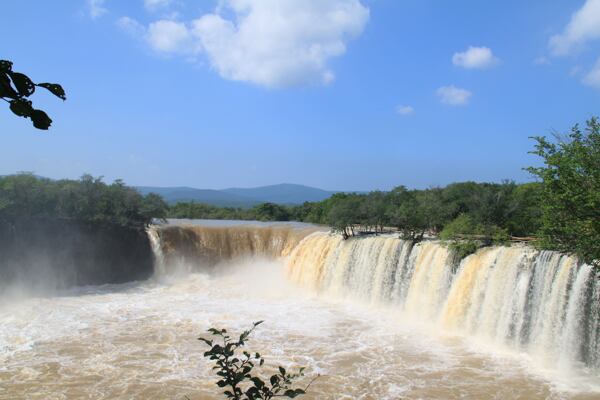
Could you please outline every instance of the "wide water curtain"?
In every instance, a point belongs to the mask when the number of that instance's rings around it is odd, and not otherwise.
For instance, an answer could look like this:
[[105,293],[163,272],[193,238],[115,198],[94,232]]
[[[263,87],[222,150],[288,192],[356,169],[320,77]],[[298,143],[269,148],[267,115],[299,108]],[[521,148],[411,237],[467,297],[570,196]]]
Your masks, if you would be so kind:
[[483,340],[527,352],[545,364],[565,368],[572,368],[582,364],[600,372],[600,281],[591,266],[578,264],[575,259],[555,252],[537,251],[528,246],[496,247],[485,248],[456,264],[448,249],[437,241],[415,244],[392,237],[376,237],[342,240],[339,236],[318,232],[305,238],[291,253],[287,266],[290,279],[306,287],[335,296],[345,296],[371,303],[393,304],[408,318],[419,320],[451,332],[472,335]]

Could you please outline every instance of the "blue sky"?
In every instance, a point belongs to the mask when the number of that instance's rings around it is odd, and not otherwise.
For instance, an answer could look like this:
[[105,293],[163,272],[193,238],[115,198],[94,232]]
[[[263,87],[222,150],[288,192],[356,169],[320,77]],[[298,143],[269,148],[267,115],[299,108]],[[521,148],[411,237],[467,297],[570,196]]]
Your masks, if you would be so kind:
[[109,180],[120,178],[133,185],[186,186],[206,188],[245,187],[290,182],[338,190],[389,189],[397,185],[424,187],[458,181],[531,180],[522,168],[538,161],[527,153],[534,146],[529,136],[561,131],[600,112],[600,0],[457,1],[407,0],[72,0],[59,1],[31,0],[4,3],[0,27],[0,57],[14,61],[14,68],[39,81],[55,81],[64,85],[68,99],[65,103],[42,92],[35,94],[33,104],[49,113],[55,122],[48,133],[34,130],[26,120],[13,117],[6,107],[0,108],[0,174],[27,171],[54,178],[75,178],[86,172]]

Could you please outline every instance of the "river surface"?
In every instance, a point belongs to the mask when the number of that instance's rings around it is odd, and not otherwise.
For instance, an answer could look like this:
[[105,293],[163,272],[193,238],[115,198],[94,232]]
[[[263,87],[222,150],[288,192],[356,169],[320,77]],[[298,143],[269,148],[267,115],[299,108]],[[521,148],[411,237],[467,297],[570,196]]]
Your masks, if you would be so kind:
[[220,269],[220,273],[211,275],[196,273],[181,277],[129,284],[74,289],[54,296],[5,302],[0,305],[0,399],[185,399],[222,399],[208,363],[202,356],[205,346],[197,339],[210,327],[222,327],[236,333],[248,328],[253,321],[266,320],[252,335],[247,348],[265,355],[267,366],[282,365],[289,369],[302,366],[307,367],[304,383],[317,374],[321,375],[311,386],[305,399],[600,399],[600,380],[593,377],[540,367],[527,355],[490,346],[465,337],[448,335],[422,325],[411,324],[392,308],[355,303],[350,300],[317,295],[292,283],[286,277],[283,262],[255,260]]

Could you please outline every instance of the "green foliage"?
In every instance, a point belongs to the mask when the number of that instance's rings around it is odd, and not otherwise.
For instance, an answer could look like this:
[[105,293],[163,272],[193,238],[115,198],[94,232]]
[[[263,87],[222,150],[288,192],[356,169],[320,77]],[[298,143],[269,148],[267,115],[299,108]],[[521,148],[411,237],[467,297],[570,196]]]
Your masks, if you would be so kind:
[[157,194],[150,194],[144,197],[139,194],[135,189],[125,186],[122,181],[118,180],[109,185],[102,182],[102,178],[95,178],[89,175],[84,175],[79,181],[69,180],[51,180],[37,177],[31,174],[23,173],[22,174],[0,177],[0,220],[12,221],[22,218],[50,218],[73,219],[93,223],[107,223],[137,228],[143,228],[155,218],[163,219],[166,215],[167,205]]
[[278,372],[274,374],[267,380],[255,374],[255,369],[264,365],[265,359],[258,353],[252,354],[241,349],[246,343],[250,335],[262,321],[258,321],[248,330],[244,331],[237,340],[231,337],[225,329],[209,328],[208,332],[217,339],[197,338],[211,348],[203,356],[214,362],[215,366],[213,368],[219,378],[216,383],[219,388],[225,388],[223,393],[227,399],[241,400],[270,399],[274,397],[281,397],[294,398],[304,394],[310,385],[312,381],[303,389],[299,388],[293,388],[294,381],[304,375],[304,368],[300,368],[298,373],[289,373],[282,366],[278,366]]
[[253,208],[252,211],[255,216],[255,219],[261,221],[289,221],[289,213],[286,207],[277,204],[271,203],[263,203]]
[[457,265],[462,259],[474,253],[483,246],[482,242],[474,240],[456,240],[449,243],[448,247]]
[[574,254],[586,263],[600,267],[600,123],[596,117],[588,120],[583,132],[577,124],[566,137],[557,137],[557,141],[553,142],[544,137],[534,137],[537,143],[532,153],[542,158],[545,164],[540,167],[531,167],[527,170],[542,180],[541,204],[542,214],[539,243],[541,247]]
[[419,206],[419,202],[416,192],[407,190],[403,185],[392,190],[389,194],[389,204],[386,211],[386,222],[395,227],[400,231],[402,238],[415,241],[421,240],[429,227],[424,208]]
[[473,217],[465,213],[462,213],[451,222],[446,225],[440,234],[440,238],[443,240],[458,240],[464,238],[465,235],[484,235],[484,227],[480,224],[476,223]]
[[32,103],[28,98],[34,94],[37,86],[45,89],[62,100],[66,100],[66,95],[64,90],[59,84],[43,83],[36,84],[26,75],[12,70],[13,63],[6,60],[0,60],[0,97],[9,104],[9,109],[17,116],[31,119],[34,127],[42,130],[46,130],[50,127],[52,120],[44,111],[34,108]]
[[191,202],[180,202],[171,206],[168,211],[168,217],[171,218],[206,219],[221,219],[244,220],[251,220],[249,210],[239,208],[225,207],[219,207],[206,204]]
[[541,201],[542,185],[536,182],[519,185],[515,187],[510,204],[511,214],[507,221],[505,226],[508,232],[515,236],[525,236],[537,233],[541,227],[542,213]]
[[209,219],[249,220],[270,221],[287,221],[294,218],[291,216],[292,208],[272,203],[263,203],[249,209],[226,207],[219,207],[201,203],[189,202],[180,202],[170,207],[168,214],[169,218]]
[[358,196],[351,194],[336,193],[329,199],[332,204],[328,214],[328,223],[332,230],[341,233],[345,239],[354,234],[354,225],[361,222],[361,218],[356,216],[360,211],[360,202]]
[[466,214],[461,214],[445,226],[440,235],[441,240],[454,240],[468,238],[494,242],[505,242],[510,239],[510,236],[505,228],[501,228],[495,225],[490,225],[477,221],[472,215]]

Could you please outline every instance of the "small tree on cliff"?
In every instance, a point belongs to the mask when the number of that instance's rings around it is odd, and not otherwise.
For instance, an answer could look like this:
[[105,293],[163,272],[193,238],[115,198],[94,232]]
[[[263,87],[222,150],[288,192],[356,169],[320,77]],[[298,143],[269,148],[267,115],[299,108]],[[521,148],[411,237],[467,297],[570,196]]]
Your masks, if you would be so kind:
[[360,211],[360,201],[358,196],[341,193],[335,193],[330,199],[332,205],[328,213],[328,223],[334,232],[338,232],[343,235],[344,239],[348,239],[349,237],[354,235],[354,226],[360,219],[359,213]]
[[529,167],[528,171],[542,180],[541,205],[543,214],[540,235],[540,243],[542,247],[574,254],[583,261],[600,268],[600,123],[596,117],[588,120],[583,132],[577,124],[566,137],[557,137],[557,141],[553,142],[544,137],[533,137],[538,142],[531,153],[542,157],[545,165],[541,167]]
[[46,130],[50,127],[52,120],[43,110],[33,108],[32,102],[28,98],[35,93],[36,87],[42,87],[63,100],[66,100],[65,92],[60,84],[44,83],[35,84],[27,75],[12,70],[13,62],[5,60],[0,60],[0,98],[9,104],[10,110],[16,115],[20,117],[29,118],[36,129]]
[[218,377],[217,386],[225,389],[223,393],[227,399],[242,400],[255,400],[259,399],[268,400],[274,397],[283,397],[294,398],[304,394],[316,377],[303,389],[299,388],[293,388],[293,382],[298,378],[304,376],[304,368],[300,368],[298,373],[288,373],[282,366],[278,366],[278,373],[272,375],[267,382],[253,372],[256,366],[263,367],[265,359],[258,353],[252,354],[243,350],[241,355],[237,353],[245,344],[252,331],[264,321],[258,321],[248,330],[244,331],[237,340],[228,335],[227,329],[208,328],[212,336],[216,337],[216,341],[212,339],[198,338],[211,348],[204,353],[204,357],[208,358],[215,363],[214,369]]

